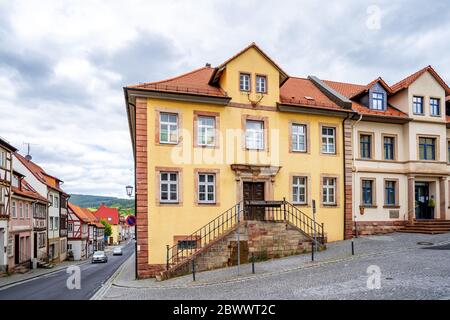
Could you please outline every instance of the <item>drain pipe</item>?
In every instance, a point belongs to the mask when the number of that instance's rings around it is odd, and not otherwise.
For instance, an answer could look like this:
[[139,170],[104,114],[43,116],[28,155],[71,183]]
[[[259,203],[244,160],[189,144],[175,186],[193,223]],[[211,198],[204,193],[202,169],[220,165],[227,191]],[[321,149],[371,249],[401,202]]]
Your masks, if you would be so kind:
[[[355,176],[358,171],[357,167],[355,165],[355,149],[354,151],[352,147],[352,171],[355,170],[355,174],[352,173],[352,200],[354,205],[355,202],[354,200],[355,198]],[[357,124],[362,120],[363,115],[361,113],[359,117],[359,118],[356,122],[352,124],[352,145],[356,147],[357,146],[356,142],[357,142],[356,132],[355,132]],[[357,233],[356,220],[357,215],[356,212],[356,207],[355,210],[354,219],[355,229],[355,233],[356,237],[358,237]],[[353,205],[352,204],[352,209],[353,207]]]

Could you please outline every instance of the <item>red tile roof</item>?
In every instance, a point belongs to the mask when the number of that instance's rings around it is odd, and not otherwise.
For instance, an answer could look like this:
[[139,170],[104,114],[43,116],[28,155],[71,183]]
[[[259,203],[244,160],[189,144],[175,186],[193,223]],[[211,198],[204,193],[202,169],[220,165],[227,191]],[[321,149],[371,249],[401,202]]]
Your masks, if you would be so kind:
[[117,208],[111,208],[104,205],[101,205],[96,212],[94,212],[95,217],[100,220],[104,220],[110,224],[116,225],[119,224],[119,213]]
[[[354,97],[360,92],[364,91],[371,83],[372,85],[379,79],[376,79],[368,85],[363,85],[347,83],[324,80],[326,84],[341,94],[348,98]],[[389,105],[385,111],[377,110],[370,109],[352,100],[352,109],[357,112],[364,114],[374,115],[379,116],[388,116],[395,117],[408,118],[407,114]]]
[[80,220],[86,223],[90,222],[90,218],[86,215],[84,210],[80,207],[70,202],[69,201],[68,205],[70,209],[71,209]]
[[431,75],[439,82],[441,86],[445,89],[446,95],[450,94],[450,89],[446,83],[445,82],[432,67],[431,65],[428,66],[414,73],[395,84],[391,87],[394,93],[407,88],[422,75],[426,72],[430,72]]
[[28,160],[17,152],[14,153],[16,154],[14,154],[21,163],[42,183],[49,187],[58,191],[62,193],[64,193],[64,191],[55,183],[58,182],[56,181],[61,182],[61,180],[52,176],[47,173],[39,166],[30,160]]
[[32,199],[47,203],[49,201],[44,197],[42,196],[32,188],[32,186],[23,178],[21,182],[21,188],[12,187],[13,195],[15,194]]
[[280,89],[280,103],[291,104],[304,105],[314,107],[318,107],[328,109],[335,109],[342,110],[342,108],[336,104],[331,100],[316,87],[313,82],[308,79],[294,77],[290,77],[282,86]]
[[155,82],[150,82],[126,87],[132,89],[139,89],[153,91],[159,91],[175,93],[181,93],[197,95],[204,95],[222,97],[227,97],[226,93],[221,88],[213,86],[209,84],[211,77],[215,70],[210,67],[203,67],[192,71],[173,78]]

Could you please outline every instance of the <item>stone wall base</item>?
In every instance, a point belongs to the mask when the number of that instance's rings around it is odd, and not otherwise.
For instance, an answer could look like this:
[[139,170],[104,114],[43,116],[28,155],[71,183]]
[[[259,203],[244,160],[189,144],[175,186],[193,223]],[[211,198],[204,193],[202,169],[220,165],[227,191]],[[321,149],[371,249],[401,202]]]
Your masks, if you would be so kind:
[[407,221],[359,221],[361,222],[356,222],[358,235],[371,235],[391,233],[403,228],[406,225]]
[[[284,222],[262,221],[245,221],[241,223],[239,230],[240,252],[240,264],[251,262],[252,257],[257,261],[261,261],[309,252],[311,251],[311,241],[296,228]],[[188,274],[192,272],[192,257],[195,258],[195,267],[196,271],[204,271],[236,265],[238,260],[237,250],[238,236],[237,228],[236,228],[210,244],[178,266],[177,268],[162,272],[157,278],[162,280],[177,276]]]

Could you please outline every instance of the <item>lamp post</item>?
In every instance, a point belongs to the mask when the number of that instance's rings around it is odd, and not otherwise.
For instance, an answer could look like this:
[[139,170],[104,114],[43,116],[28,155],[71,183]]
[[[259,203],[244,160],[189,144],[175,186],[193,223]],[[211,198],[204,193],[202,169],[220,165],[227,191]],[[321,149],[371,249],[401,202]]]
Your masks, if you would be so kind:
[[133,188],[131,185],[127,185],[126,188],[126,192],[128,196],[129,197],[131,197],[132,196]]

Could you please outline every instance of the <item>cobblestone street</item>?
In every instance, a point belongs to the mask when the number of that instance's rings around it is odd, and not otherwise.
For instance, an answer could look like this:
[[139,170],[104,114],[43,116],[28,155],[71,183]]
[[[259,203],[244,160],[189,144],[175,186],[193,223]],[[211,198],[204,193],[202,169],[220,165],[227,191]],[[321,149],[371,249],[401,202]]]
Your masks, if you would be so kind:
[[[102,299],[286,299],[450,299],[450,245],[450,235],[419,235],[394,233],[389,235],[368,237],[355,239],[355,256],[351,256],[350,241],[345,241],[329,244],[326,251],[317,253],[315,262],[310,261],[311,255],[303,255],[257,263],[255,275],[251,274],[251,265],[241,266],[239,278],[236,267],[199,273],[195,283],[190,275],[161,282],[151,279],[135,281],[133,272],[134,268],[133,259],[128,261],[111,286],[103,295]],[[370,275],[367,271],[369,266],[378,266],[380,273],[380,289],[369,289],[367,283]],[[428,242],[434,245],[417,244],[420,242]]]

